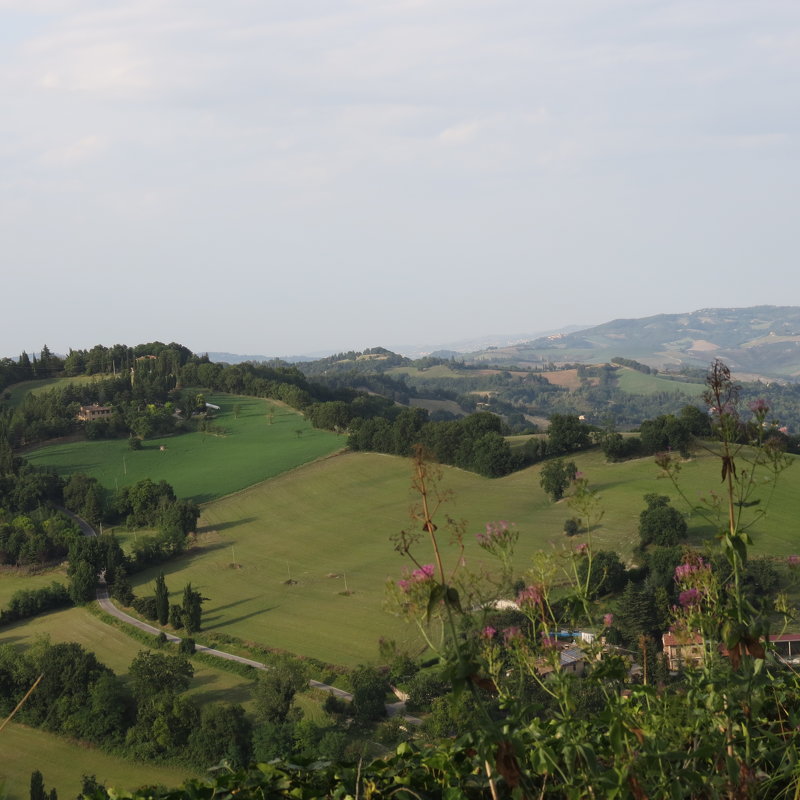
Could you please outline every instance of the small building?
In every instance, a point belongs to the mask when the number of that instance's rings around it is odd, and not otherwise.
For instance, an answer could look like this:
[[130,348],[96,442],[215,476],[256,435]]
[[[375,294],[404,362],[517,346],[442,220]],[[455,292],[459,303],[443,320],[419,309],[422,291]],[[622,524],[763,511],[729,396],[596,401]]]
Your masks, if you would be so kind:
[[77,415],[78,420],[86,422],[93,422],[110,418],[113,412],[112,407],[95,404],[85,406],[81,406]]
[[[668,662],[669,671],[676,672],[687,666],[694,667],[702,665],[705,657],[704,638],[697,632],[691,635],[685,633],[679,634],[669,632],[662,635],[663,650]],[[789,663],[800,663],[800,634],[788,634],[771,634],[768,638],[773,647],[775,653],[781,661]],[[721,644],[718,651],[724,656],[728,656],[728,652]]]
[[696,667],[703,664],[705,653],[703,636],[696,632],[692,634],[685,633],[679,634],[668,632],[662,635],[663,650],[668,662],[668,667],[671,672],[677,672],[686,666]]

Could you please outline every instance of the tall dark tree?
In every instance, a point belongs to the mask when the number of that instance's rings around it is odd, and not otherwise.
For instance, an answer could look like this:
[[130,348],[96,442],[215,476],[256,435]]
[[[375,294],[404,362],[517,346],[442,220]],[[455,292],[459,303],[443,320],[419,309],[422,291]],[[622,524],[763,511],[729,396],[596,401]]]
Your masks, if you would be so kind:
[[201,593],[193,589],[190,582],[184,587],[182,608],[184,625],[188,634],[195,633],[201,629],[202,617],[202,603],[209,598],[202,597]]
[[45,788],[43,776],[40,770],[35,770],[31,773],[30,784],[30,800],[47,800],[47,794]]
[[155,590],[154,592],[156,604],[157,618],[160,625],[166,625],[169,618],[169,593],[163,572],[160,572],[155,581]]

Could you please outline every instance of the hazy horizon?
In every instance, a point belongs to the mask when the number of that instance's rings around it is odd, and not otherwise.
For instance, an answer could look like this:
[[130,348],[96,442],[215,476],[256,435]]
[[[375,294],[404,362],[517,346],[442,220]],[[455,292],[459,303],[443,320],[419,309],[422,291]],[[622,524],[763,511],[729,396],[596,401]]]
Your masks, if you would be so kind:
[[0,84],[5,112],[0,134],[2,259],[6,298],[0,324],[0,351],[10,354],[157,340],[182,342],[194,350],[284,355],[458,342],[504,331],[533,332],[704,308],[790,303],[800,296],[800,273],[795,266],[796,190],[800,177],[796,89],[800,63],[800,5],[787,1],[614,0],[557,4],[525,0],[356,0],[246,3],[71,0],[0,0]]

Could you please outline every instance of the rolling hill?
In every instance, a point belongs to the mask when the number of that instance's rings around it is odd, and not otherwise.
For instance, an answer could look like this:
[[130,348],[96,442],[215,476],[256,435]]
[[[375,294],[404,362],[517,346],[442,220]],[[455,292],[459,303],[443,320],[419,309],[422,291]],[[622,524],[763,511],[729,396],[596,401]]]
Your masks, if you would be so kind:
[[619,319],[580,331],[543,337],[518,345],[472,353],[466,360],[504,364],[532,364],[573,362],[588,363],[605,362],[616,356],[634,359],[662,370],[677,371],[687,367],[706,367],[713,358],[721,358],[743,379],[796,379],[800,377],[800,306],[758,306],[746,308],[725,308],[705,309],[679,314],[663,314],[636,319]]

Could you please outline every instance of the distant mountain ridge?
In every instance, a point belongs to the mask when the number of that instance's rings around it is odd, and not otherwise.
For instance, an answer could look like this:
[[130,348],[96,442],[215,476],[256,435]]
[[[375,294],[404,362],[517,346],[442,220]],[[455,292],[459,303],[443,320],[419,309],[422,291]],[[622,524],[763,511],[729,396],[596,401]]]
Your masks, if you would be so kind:
[[800,306],[757,306],[745,308],[708,308],[680,314],[662,314],[636,319],[618,319],[572,333],[551,335],[513,346],[472,353],[465,360],[499,363],[518,363],[567,362],[596,363],[608,361],[616,356],[634,359],[662,370],[677,370],[689,366],[704,367],[717,356],[742,376],[800,379]]

